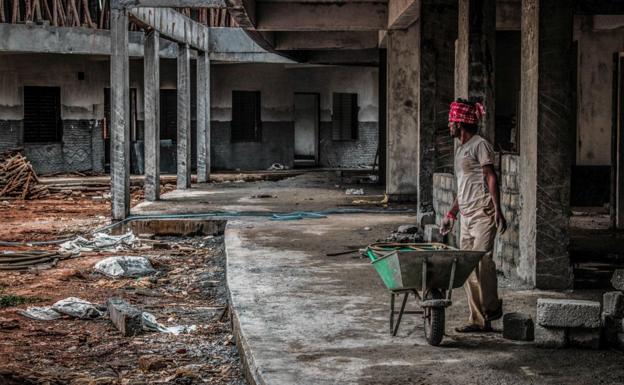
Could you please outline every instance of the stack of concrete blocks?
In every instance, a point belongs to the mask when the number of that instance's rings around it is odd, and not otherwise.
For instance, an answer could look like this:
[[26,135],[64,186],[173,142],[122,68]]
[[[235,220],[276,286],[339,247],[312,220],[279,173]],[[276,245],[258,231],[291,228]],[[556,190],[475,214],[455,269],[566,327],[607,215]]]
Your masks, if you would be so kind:
[[559,348],[572,347],[592,349],[600,348],[601,330],[601,306],[599,302],[579,300],[561,299],[537,299],[537,324],[535,328],[535,341],[538,346],[548,348]]
[[494,252],[494,257],[498,270],[503,272],[506,277],[512,279],[518,279],[517,268],[520,263],[519,236],[520,193],[519,184],[519,164],[520,160],[518,155],[501,155],[501,207],[508,224],[508,228],[505,234],[497,236]]
[[[439,229],[445,216],[452,206],[456,195],[456,184],[454,175],[447,173],[435,173],[433,176],[433,203],[435,214],[435,224]],[[453,246],[458,246],[459,234],[459,223],[457,223],[453,233],[449,234],[447,243]],[[425,225],[425,240],[432,242],[440,241],[441,238],[435,238],[432,236],[437,235],[435,227],[431,226],[428,229]],[[431,241],[428,240],[428,231],[431,235]]]
[[616,270],[612,278],[611,282],[613,286],[617,291],[608,292],[603,295],[603,310],[602,314],[603,330],[603,337],[605,345],[618,348],[624,351],[624,270]]

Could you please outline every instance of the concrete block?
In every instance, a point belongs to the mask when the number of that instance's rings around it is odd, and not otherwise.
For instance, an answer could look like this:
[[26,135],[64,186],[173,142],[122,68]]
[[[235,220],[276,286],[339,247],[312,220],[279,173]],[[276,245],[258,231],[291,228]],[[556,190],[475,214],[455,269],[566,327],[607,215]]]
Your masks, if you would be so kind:
[[538,325],[535,325],[535,342],[538,347],[547,348],[564,348],[567,343],[567,330],[564,328],[549,328]]
[[574,347],[586,349],[591,349],[596,350],[600,348],[601,333],[600,329],[585,329],[573,328],[568,330],[568,342],[569,346]]
[[621,318],[624,317],[624,293],[617,291],[609,292],[603,294],[603,312],[612,315],[612,316]]
[[143,332],[142,323],[142,311],[120,298],[113,297],[107,301],[107,305],[110,319],[117,329],[120,331],[123,336],[132,336],[137,335]]
[[425,242],[432,243],[443,243],[444,239],[442,238],[444,238],[440,233],[440,227],[436,225],[432,224],[427,224],[424,228],[424,234]]
[[624,320],[622,319],[606,313],[603,313],[602,316],[603,338],[607,345],[613,345],[616,343],[617,335],[620,333],[624,333]]
[[619,350],[624,351],[624,333],[618,333],[617,338],[617,345],[616,345]]
[[510,340],[527,341],[534,341],[534,323],[530,315],[519,313],[506,313],[503,318],[503,337]]
[[555,327],[582,328],[599,328],[601,325],[601,307],[600,302],[579,300],[557,299],[546,299],[540,298],[537,302],[537,323],[542,326]]
[[616,289],[622,291],[624,291],[624,269],[616,269],[614,273],[611,280],[612,286]]

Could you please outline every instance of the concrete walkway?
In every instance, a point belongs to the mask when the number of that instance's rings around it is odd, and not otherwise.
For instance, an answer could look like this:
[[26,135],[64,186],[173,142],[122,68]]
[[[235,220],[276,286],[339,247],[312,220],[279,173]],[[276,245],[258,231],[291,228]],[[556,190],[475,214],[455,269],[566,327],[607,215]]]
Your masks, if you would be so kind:
[[[388,319],[389,295],[368,260],[358,258],[357,254],[329,257],[325,254],[361,247],[385,237],[400,224],[413,223],[415,217],[401,214],[342,214],[320,219],[280,222],[258,217],[244,217],[230,220],[226,228],[227,278],[235,331],[251,384],[283,385],[342,384],[613,384],[624,383],[624,355],[615,351],[545,350],[536,348],[533,344],[507,341],[500,334],[478,335],[457,335],[452,329],[466,321],[467,311],[463,290],[454,292],[454,304],[447,312],[447,334],[440,348],[429,347],[424,340],[421,319],[416,316],[406,316],[397,337],[390,337]],[[223,186],[201,187],[166,195],[163,201],[141,205],[132,212],[186,212],[216,210],[223,207],[272,211],[315,210],[347,204],[355,197],[344,197],[344,187],[319,177],[313,184],[310,179]],[[535,315],[535,305],[537,297],[569,297],[599,299],[600,292],[551,293],[502,289],[506,311],[519,311]],[[279,198],[251,199],[249,194],[273,194]]]

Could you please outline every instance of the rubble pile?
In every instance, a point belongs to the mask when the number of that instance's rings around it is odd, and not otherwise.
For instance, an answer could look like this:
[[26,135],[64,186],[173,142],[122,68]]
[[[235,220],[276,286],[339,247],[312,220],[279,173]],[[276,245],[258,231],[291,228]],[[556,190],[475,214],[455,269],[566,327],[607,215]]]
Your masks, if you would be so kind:
[[400,243],[423,243],[423,237],[420,231],[420,228],[416,225],[401,225],[394,231],[391,234],[386,240],[387,242]]
[[35,199],[47,196],[49,192],[46,186],[40,184],[36,174],[27,158],[18,151],[12,151],[0,155],[0,199]]

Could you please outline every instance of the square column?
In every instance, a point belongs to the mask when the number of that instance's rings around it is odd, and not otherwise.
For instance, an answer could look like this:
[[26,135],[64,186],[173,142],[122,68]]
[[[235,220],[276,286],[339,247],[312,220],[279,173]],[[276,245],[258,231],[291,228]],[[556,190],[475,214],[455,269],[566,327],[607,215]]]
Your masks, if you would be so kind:
[[130,212],[130,180],[129,176],[130,162],[130,134],[129,75],[128,36],[128,16],[125,9],[118,9],[111,7],[110,14],[111,47],[110,70],[110,77],[111,95],[110,99],[111,117],[111,147],[110,151],[111,157],[110,162],[111,174],[112,218],[116,220],[126,219]]
[[568,253],[569,237],[569,217],[572,150],[571,144],[575,137],[575,129],[572,118],[574,108],[571,97],[574,87],[571,68],[574,0],[522,0],[522,39],[520,131],[520,190],[521,202],[520,225],[520,260],[518,271],[520,278],[540,289],[566,289],[572,287],[573,277]]
[[495,126],[495,102],[494,98],[495,88],[495,70],[496,14],[496,0],[458,0],[459,11],[458,24],[458,37],[456,45],[456,63],[455,76],[456,80],[455,93],[456,98],[472,99],[473,98],[482,102],[486,110],[486,114],[480,134],[494,144]]
[[190,49],[188,44],[178,44],[177,71],[177,189],[189,189],[191,185],[191,119],[190,106],[191,102],[190,93]]
[[160,89],[159,42],[159,33],[153,30],[146,36],[144,46],[144,104],[145,146],[144,150],[145,156],[145,199],[148,201],[157,201],[160,197]]
[[210,60],[208,52],[199,52],[197,60],[197,183],[207,183],[210,179],[210,167],[211,169],[210,159],[211,155],[210,150],[211,121],[210,98]]
[[433,174],[440,165],[444,168],[444,160],[452,155],[452,143],[448,130],[448,109],[454,95],[454,60],[455,52],[454,41],[457,36],[457,5],[453,3],[438,4],[430,0],[421,2],[419,20],[405,30],[388,30],[387,69],[387,193],[392,201],[418,201],[418,220],[420,224],[434,223],[433,203]]
[[405,30],[389,30],[387,36],[387,133],[386,192],[391,201],[416,201],[418,194],[419,127],[418,115],[420,74],[420,26],[417,22]]

